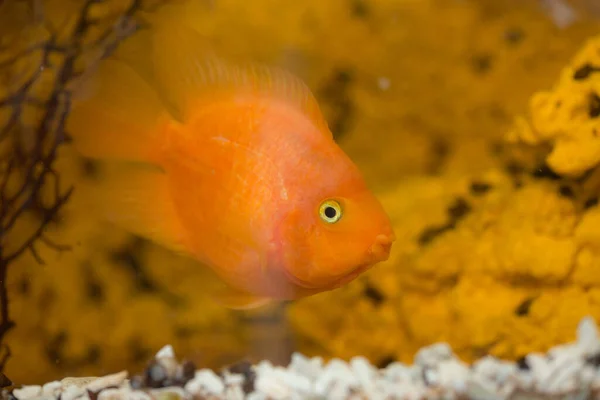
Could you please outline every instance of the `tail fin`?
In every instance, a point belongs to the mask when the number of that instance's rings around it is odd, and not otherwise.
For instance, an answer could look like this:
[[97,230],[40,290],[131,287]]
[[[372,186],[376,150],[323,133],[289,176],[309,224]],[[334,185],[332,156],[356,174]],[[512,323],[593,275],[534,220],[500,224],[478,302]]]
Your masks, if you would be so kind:
[[75,103],[67,123],[67,128],[73,139],[73,144],[76,150],[86,157],[104,159],[118,159],[143,162],[155,163],[162,138],[160,128],[167,120],[168,114],[153,88],[129,66],[122,62],[111,60],[104,60],[89,81],[87,87],[82,90],[83,95]]

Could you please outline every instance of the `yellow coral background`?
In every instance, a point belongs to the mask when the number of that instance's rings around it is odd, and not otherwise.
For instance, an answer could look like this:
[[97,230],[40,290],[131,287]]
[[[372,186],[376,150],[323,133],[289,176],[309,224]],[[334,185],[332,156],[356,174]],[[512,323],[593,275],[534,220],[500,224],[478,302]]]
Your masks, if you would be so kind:
[[597,205],[599,175],[594,169],[600,160],[600,128],[595,93],[600,93],[600,73],[580,71],[587,64],[600,66],[599,20],[582,20],[564,30],[556,27],[535,1],[457,0],[306,0],[298,3],[269,0],[197,0],[197,14],[188,16],[222,53],[282,65],[304,78],[317,96],[341,146],[354,158],[392,217],[398,238],[390,259],[344,288],[288,304],[282,320],[277,309],[264,311],[272,318],[259,318],[261,313],[228,311],[211,302],[202,292],[212,282],[210,275],[193,264],[94,219],[78,194],[103,177],[101,168],[78,159],[64,146],[59,167],[66,181],[76,183],[77,191],[51,233],[53,238],[74,246],[70,252],[39,248],[46,265],[40,265],[28,254],[10,268],[11,313],[18,325],[8,336],[13,356],[6,374],[17,383],[39,382],[71,375],[97,375],[126,368],[136,372],[163,344],[172,343],[178,354],[213,368],[242,358],[270,356],[264,342],[279,343],[287,338],[285,326],[291,327],[296,349],[310,355],[347,358],[361,354],[382,365],[393,360],[410,362],[418,347],[445,340],[467,361],[488,354],[515,359],[530,351],[541,351],[558,342],[572,339],[577,322],[584,315],[600,316],[600,212]]

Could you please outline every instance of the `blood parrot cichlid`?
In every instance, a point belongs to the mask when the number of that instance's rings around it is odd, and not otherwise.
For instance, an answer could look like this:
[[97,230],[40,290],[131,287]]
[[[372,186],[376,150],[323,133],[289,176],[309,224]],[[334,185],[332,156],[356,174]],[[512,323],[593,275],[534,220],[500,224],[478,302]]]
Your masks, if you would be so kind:
[[126,161],[123,168],[94,195],[106,219],[134,233],[196,260],[212,269],[227,286],[215,298],[230,309],[258,307],[272,300],[296,299],[340,287],[381,261],[388,259],[395,236],[389,219],[380,203],[367,186],[358,168],[336,143],[313,95],[299,79],[284,71],[259,65],[235,66],[201,55],[200,35],[191,27],[180,26],[153,35],[154,46],[151,52],[153,79],[146,79],[128,63],[107,59],[98,70],[93,93],[76,104],[68,122],[75,148],[86,157]]

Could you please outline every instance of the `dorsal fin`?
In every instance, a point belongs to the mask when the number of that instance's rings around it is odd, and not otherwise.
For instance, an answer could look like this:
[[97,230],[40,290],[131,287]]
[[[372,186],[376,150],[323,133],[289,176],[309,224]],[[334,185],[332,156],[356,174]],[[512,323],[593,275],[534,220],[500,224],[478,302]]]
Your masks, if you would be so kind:
[[200,104],[206,98],[210,99],[219,96],[236,96],[244,93],[253,95],[268,96],[285,102],[295,107],[310,119],[317,128],[330,137],[331,135],[317,102],[310,90],[300,79],[288,72],[278,68],[273,68],[255,63],[249,63],[245,65],[232,65],[212,54],[201,35],[192,28],[180,23],[164,23],[157,27],[154,37],[154,46],[153,63],[157,83],[164,96],[179,113],[179,117],[184,121],[191,108]]

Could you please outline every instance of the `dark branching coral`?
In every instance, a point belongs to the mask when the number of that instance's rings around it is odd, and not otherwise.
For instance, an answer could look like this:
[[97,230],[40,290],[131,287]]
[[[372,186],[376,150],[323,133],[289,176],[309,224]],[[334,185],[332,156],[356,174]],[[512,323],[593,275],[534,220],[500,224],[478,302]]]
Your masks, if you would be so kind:
[[[57,153],[61,145],[70,140],[65,128],[76,88],[100,60],[110,55],[122,40],[144,26],[139,14],[159,6],[161,2],[87,0],[69,4],[65,17],[66,23],[59,26],[47,13],[66,8],[66,2],[38,1],[32,0],[0,3],[0,14],[7,20],[13,16],[7,14],[24,7],[27,24],[11,32],[3,32],[0,41],[0,157],[0,344],[4,343],[5,335],[14,325],[9,313],[6,279],[8,269],[14,260],[28,252],[40,263],[44,263],[35,248],[40,245],[50,246],[58,251],[68,250],[69,246],[53,242],[45,234],[47,227],[58,219],[60,210],[69,199],[74,187],[63,187],[56,169]],[[36,221],[35,229],[25,235],[16,233],[21,219],[34,217]],[[10,353],[4,344],[4,354],[0,359],[0,371],[3,370]]]

